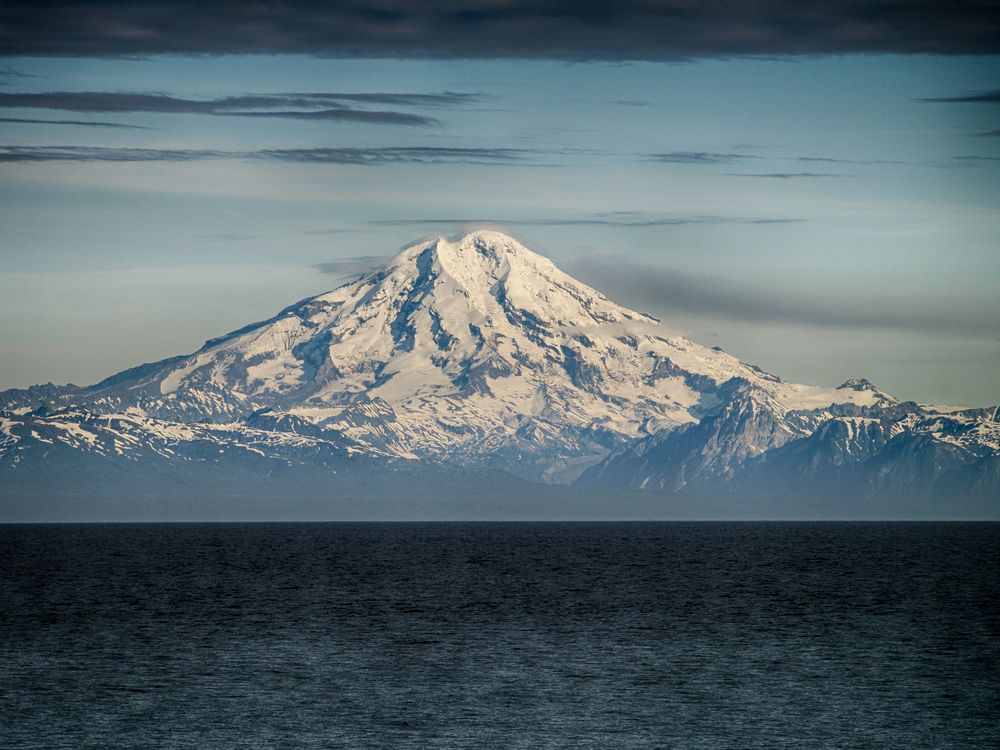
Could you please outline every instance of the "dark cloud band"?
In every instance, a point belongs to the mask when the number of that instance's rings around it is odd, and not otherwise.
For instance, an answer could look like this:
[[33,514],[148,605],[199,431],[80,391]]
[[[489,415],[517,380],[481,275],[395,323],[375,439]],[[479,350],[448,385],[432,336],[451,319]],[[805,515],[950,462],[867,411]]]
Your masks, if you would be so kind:
[[450,92],[425,94],[369,93],[290,93],[238,96],[199,100],[157,94],[108,92],[57,92],[0,93],[0,109],[34,109],[94,113],[136,113],[187,114],[357,122],[404,125],[430,125],[438,123],[434,118],[411,113],[386,110],[357,109],[356,104],[419,107],[453,106],[476,100],[480,95]]
[[990,0],[873,0],[748,0],[736,3],[681,0],[405,0],[323,3],[301,0],[250,4],[237,0],[148,0],[105,0],[101,2],[12,0],[0,6],[0,53],[7,55],[127,56],[172,53],[191,54],[280,53],[354,57],[441,58],[536,58],[589,60],[668,59],[735,56],[858,53],[995,54],[1000,47],[1000,17]]

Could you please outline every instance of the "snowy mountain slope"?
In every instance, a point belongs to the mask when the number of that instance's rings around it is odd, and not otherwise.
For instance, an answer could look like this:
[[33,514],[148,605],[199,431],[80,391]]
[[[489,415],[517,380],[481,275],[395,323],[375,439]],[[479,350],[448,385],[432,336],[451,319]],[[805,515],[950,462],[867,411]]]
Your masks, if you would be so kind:
[[1000,462],[1000,422],[997,408],[946,413],[935,412],[910,402],[886,407],[846,407],[782,414],[764,399],[752,396],[732,400],[721,412],[685,428],[655,435],[630,445],[585,472],[578,482],[582,486],[621,487],[774,498],[793,496],[833,499],[934,499],[951,503],[966,500],[980,502],[1000,502],[1000,486],[993,480]]
[[784,419],[785,410],[769,393],[746,382],[734,381],[733,395],[717,413],[675,430],[664,430],[625,447],[606,460],[590,469],[581,478],[581,483],[612,487],[627,486],[633,489],[647,489],[679,491],[695,480],[729,477],[747,458],[767,452],[808,433],[804,427]]
[[363,446],[405,457],[443,457],[463,463],[493,464],[531,477],[566,478],[627,441],[696,421],[725,403],[725,384],[735,377],[757,387],[783,409],[812,408],[837,403],[871,405],[889,397],[867,388],[833,390],[787,383],[725,353],[676,336],[652,317],[622,307],[558,270],[550,261],[500,233],[477,232],[451,243],[442,238],[403,250],[380,271],[289,307],[272,318],[209,341],[194,354],[134,368],[87,388],[33,401],[21,392],[0,400],[0,408],[33,407],[41,400],[78,404],[100,413],[138,409],[149,417],[179,421],[232,421],[266,406],[341,432]]
[[123,414],[98,414],[76,407],[52,411],[40,410],[26,415],[0,411],[0,464],[15,469],[23,462],[40,454],[40,459],[67,452],[80,453],[123,462],[140,463],[155,459],[186,461],[206,460],[217,461],[224,453],[227,460],[234,456],[264,458],[288,466],[309,461],[333,466],[339,461],[359,454],[379,459],[388,457],[356,448],[350,440],[331,432],[321,436],[303,435],[291,430],[272,430],[256,428],[239,423],[221,424],[202,424],[154,420],[137,413]]
[[[870,487],[909,488],[929,461],[962,467],[1000,455],[997,409],[957,410],[903,403],[861,378],[830,389],[787,382],[716,348],[707,348],[680,336],[651,316],[619,306],[502,233],[477,231],[452,243],[442,238],[408,247],[378,270],[334,290],[293,304],[273,317],[210,340],[197,352],[131,368],[90,387],[46,385],[0,393],[0,465],[7,471],[30,456],[49,458],[68,450],[117,464],[207,459],[232,466],[241,461],[333,468],[347,456],[372,459],[371,472],[406,463],[499,470],[542,482],[674,492],[731,490],[772,480],[803,487],[832,472]],[[990,489],[988,469],[978,484]],[[861,466],[882,472],[873,480]]]

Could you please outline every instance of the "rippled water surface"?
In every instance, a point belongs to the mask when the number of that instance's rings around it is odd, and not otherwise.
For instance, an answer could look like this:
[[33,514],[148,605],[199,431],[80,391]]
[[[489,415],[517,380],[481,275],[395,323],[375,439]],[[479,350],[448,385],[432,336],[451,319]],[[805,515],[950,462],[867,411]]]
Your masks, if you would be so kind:
[[642,524],[290,524],[2,526],[0,535],[0,746],[7,748],[977,748],[1000,744],[1000,526],[993,524]]

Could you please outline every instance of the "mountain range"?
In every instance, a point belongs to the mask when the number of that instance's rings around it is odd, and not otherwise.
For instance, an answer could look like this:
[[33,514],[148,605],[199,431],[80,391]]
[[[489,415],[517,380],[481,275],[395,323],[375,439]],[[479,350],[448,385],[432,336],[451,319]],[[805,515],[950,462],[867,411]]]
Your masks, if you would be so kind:
[[563,516],[577,507],[642,507],[642,514],[670,516],[672,507],[753,515],[979,518],[1000,516],[1000,410],[939,407],[900,400],[859,377],[832,388],[791,383],[721,350],[696,344],[650,315],[622,307],[502,233],[477,231],[453,242],[442,238],[409,247],[379,268],[332,291],[294,303],[273,317],[207,341],[197,352],[127,369],[89,387],[42,385],[0,392],[0,512],[10,518],[60,518],[88,512],[144,517],[141,511],[202,518],[207,504],[236,511],[252,496],[265,514],[280,518],[282,502],[316,516],[350,506],[359,518],[389,495],[405,511],[407,497],[442,514],[487,503],[500,518],[503,508],[549,508],[541,498],[558,498]]

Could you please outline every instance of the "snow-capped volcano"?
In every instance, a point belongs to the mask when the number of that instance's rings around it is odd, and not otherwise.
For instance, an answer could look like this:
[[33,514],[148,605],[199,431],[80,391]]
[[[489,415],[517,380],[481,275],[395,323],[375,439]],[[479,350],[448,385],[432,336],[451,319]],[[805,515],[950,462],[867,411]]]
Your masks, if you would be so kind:
[[228,421],[268,406],[342,432],[360,444],[401,456],[441,458],[500,466],[530,476],[567,477],[630,439],[700,419],[726,399],[720,387],[737,377],[789,409],[843,402],[871,405],[885,396],[874,390],[813,388],[786,383],[721,351],[710,349],[673,334],[652,317],[617,305],[508,236],[495,232],[474,232],[453,243],[441,238],[403,250],[382,268],[330,292],[301,301],[268,320],[215,339],[191,356],[168,360],[98,385],[93,395],[101,409],[136,407],[157,418]]
[[[499,232],[475,232],[453,242],[442,238],[408,247],[377,270],[328,292],[296,303],[271,318],[211,340],[195,353],[133,368],[88,388],[45,386],[0,394],[0,406],[13,420],[44,403],[48,409],[72,407],[91,415],[120,415],[136,422],[131,431],[153,429],[152,424],[204,423],[227,426],[222,431],[200,427],[198,434],[235,436],[251,430],[253,450],[280,444],[287,457],[288,441],[261,439],[260,430],[296,434],[295,451],[311,440],[323,441],[323,449],[358,452],[388,460],[417,459],[466,467],[493,468],[551,482],[590,481],[679,491],[698,478],[730,481],[748,463],[816,433],[838,438],[845,431],[817,429],[833,420],[880,420],[878,449],[900,431],[912,431],[922,416],[860,377],[832,389],[789,383],[716,348],[707,348],[676,334],[651,316],[625,308],[559,270],[551,261]],[[975,443],[974,456],[992,455],[993,426],[966,432],[990,438]],[[995,424],[993,417],[968,416],[972,421]]]

